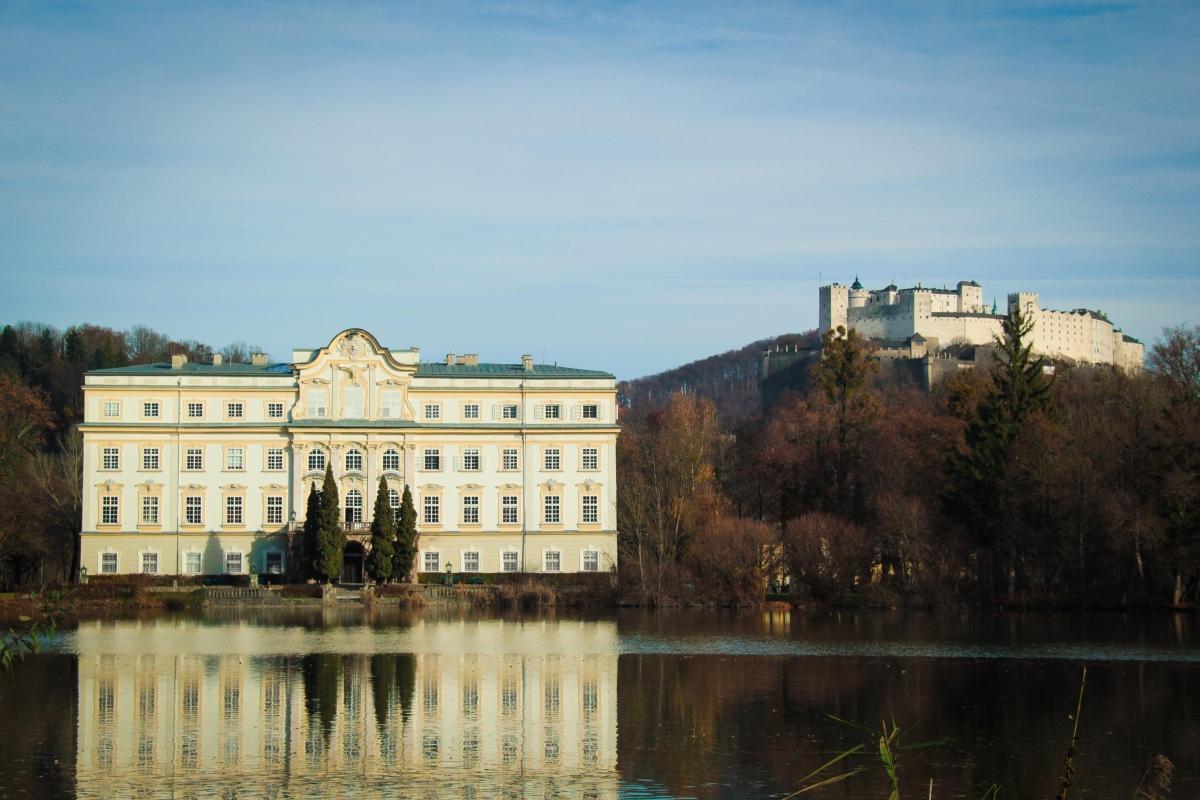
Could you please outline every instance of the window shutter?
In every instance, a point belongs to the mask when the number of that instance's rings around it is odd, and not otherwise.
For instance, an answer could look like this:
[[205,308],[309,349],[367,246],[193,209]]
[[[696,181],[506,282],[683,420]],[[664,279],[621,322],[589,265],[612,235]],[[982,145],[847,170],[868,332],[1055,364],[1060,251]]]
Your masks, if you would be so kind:
[[579,404],[573,404],[571,408],[571,420],[576,421],[582,419],[582,406]]
[[462,471],[463,467],[463,458],[457,455],[454,459],[454,467],[456,471]]
[[492,419],[497,420],[501,419],[503,403],[492,403]]
[[545,406],[541,404],[537,404],[534,409],[535,413],[535,419],[545,419]]

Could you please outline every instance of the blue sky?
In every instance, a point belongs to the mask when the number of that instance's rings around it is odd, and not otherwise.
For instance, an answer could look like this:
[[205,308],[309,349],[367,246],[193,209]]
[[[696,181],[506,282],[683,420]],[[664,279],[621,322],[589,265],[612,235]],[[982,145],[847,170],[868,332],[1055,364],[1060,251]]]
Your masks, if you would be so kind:
[[0,1],[0,319],[151,327],[217,344],[246,339],[285,359],[293,346],[321,345],[343,327],[364,326],[392,346],[420,346],[426,358],[471,351],[488,360],[515,360],[521,355],[635,377],[771,335],[815,327],[817,285],[860,275],[868,285],[980,281],[989,300],[1019,289],[1037,290],[1048,307],[1100,307],[1133,335],[1150,342],[1165,324],[1200,321],[1200,7],[1193,3],[638,3],[29,3]]

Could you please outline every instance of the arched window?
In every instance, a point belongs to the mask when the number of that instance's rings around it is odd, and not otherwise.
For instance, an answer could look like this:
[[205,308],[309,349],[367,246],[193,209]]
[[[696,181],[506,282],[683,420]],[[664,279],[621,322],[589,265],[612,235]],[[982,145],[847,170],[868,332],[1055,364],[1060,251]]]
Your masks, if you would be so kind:
[[389,507],[390,507],[397,523],[399,523],[401,502],[401,496],[397,490],[389,488],[387,494]]
[[364,390],[362,386],[356,385],[348,385],[344,392],[344,400],[342,416],[346,418],[361,418],[365,416],[365,411]]
[[322,449],[317,448],[310,451],[308,455],[308,467],[309,471],[324,471],[326,464],[325,454]]
[[352,448],[347,451],[345,458],[345,469],[348,471],[361,471],[363,466],[363,459],[362,452],[356,448]]
[[400,457],[398,451],[392,448],[390,448],[384,451],[382,459],[382,467],[384,470],[399,471],[400,467]]
[[361,523],[363,520],[363,500],[362,495],[357,489],[348,491],[346,496],[345,511],[346,523]]

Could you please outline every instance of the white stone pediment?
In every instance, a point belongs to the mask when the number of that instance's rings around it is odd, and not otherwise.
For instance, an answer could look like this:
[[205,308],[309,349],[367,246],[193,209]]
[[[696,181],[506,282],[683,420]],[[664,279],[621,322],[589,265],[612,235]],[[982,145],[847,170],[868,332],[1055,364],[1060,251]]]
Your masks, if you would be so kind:
[[350,328],[336,335],[326,347],[319,349],[311,359],[301,364],[294,365],[298,372],[301,380],[314,382],[318,380],[332,381],[332,371],[336,369],[357,379],[362,374],[372,372],[374,382],[391,382],[399,386],[408,386],[417,364],[402,364],[368,332],[362,329]]

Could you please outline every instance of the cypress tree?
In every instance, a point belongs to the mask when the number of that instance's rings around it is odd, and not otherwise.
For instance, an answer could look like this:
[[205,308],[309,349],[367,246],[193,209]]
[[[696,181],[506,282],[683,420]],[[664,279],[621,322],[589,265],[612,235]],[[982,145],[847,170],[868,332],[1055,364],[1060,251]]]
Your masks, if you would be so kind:
[[321,511],[322,505],[320,492],[315,483],[311,487],[307,500],[306,511],[301,542],[302,550],[302,572],[305,579],[318,578],[317,560],[319,549],[319,534]]
[[393,575],[394,542],[396,531],[395,515],[388,502],[388,485],[381,475],[376,495],[371,526],[371,551],[367,563],[367,570],[371,577],[379,583],[387,580]]
[[331,466],[328,462],[321,492],[321,508],[319,516],[317,567],[316,571],[319,578],[328,582],[338,576],[341,571],[346,540],[342,525],[338,490],[332,474]]
[[964,448],[952,456],[949,466],[950,490],[946,497],[949,514],[960,519],[970,532],[974,541],[991,559],[993,587],[1003,568],[998,552],[1003,524],[998,498],[1014,445],[1023,426],[1030,416],[1049,407],[1050,382],[1044,373],[1045,359],[1032,353],[1033,321],[1025,317],[1015,305],[1003,322],[1003,338],[997,340],[996,361],[992,369],[990,385],[974,412],[967,419]]
[[411,492],[406,484],[403,494],[399,518],[397,525],[392,575],[396,578],[402,580],[407,580],[412,569],[417,547],[417,533],[416,524],[417,516]]

